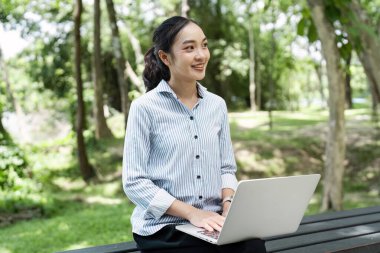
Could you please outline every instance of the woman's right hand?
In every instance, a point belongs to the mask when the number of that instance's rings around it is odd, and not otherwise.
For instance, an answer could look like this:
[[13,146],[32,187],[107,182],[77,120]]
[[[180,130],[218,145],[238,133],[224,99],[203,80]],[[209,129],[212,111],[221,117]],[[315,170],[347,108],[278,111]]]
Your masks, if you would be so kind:
[[209,211],[207,211],[199,209],[196,209],[189,214],[189,219],[190,223],[194,225],[194,226],[201,227],[209,231],[218,230],[216,231],[221,231],[221,229],[224,223],[225,219],[226,218],[222,216],[217,213]]

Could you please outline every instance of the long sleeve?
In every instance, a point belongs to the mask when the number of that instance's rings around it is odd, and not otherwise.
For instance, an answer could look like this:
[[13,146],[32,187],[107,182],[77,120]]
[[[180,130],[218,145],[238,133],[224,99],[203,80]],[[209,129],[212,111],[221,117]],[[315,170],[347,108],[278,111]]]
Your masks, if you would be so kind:
[[150,132],[151,124],[148,112],[144,109],[143,104],[133,102],[130,109],[127,127],[124,147],[123,166],[122,176],[123,188],[127,196],[135,205],[140,206],[145,210],[144,218],[156,218],[157,219],[161,217],[171,205],[175,198],[166,191],[153,183],[147,170],[147,166],[151,147],[150,142]]
[[229,123],[228,118],[228,113],[226,105],[224,101],[222,109],[223,116],[222,117],[222,126],[219,139],[220,138],[219,142],[220,146],[221,164],[222,188],[230,188],[236,191],[237,185],[237,180],[235,174],[237,169],[231,140]]

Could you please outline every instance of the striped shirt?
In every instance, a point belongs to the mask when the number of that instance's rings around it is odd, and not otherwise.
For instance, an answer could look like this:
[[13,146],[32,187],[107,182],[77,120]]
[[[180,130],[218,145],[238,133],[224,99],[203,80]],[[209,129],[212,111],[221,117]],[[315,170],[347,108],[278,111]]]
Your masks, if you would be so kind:
[[131,217],[132,229],[134,233],[144,236],[153,234],[168,224],[179,224],[189,222],[181,218],[164,214],[176,198],[197,208],[216,212],[221,211],[222,188],[231,188],[235,190],[237,185],[235,160],[231,142],[226,103],[222,98],[209,92],[201,84],[197,84],[199,98],[197,103],[191,110],[182,103],[166,81],[161,81],[156,88],[133,101],[131,105],[127,126],[124,149],[122,178],[124,191],[128,197],[136,206]]

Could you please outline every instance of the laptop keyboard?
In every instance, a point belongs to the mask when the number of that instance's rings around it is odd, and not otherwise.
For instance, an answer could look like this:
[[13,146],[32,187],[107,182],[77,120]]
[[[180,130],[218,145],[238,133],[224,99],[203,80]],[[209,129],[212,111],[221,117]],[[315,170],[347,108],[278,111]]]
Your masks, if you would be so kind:
[[197,232],[199,233],[206,236],[210,237],[214,239],[218,239],[218,238],[220,234],[220,232],[215,230],[210,232],[210,231],[205,230],[201,230]]

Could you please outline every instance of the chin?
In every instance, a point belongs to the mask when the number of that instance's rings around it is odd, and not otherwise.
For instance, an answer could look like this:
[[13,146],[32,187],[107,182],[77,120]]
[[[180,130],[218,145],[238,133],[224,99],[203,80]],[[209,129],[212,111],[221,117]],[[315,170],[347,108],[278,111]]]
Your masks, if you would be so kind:
[[199,81],[204,79],[205,78],[205,74],[200,74],[202,75],[197,75],[195,76],[195,80]]

